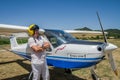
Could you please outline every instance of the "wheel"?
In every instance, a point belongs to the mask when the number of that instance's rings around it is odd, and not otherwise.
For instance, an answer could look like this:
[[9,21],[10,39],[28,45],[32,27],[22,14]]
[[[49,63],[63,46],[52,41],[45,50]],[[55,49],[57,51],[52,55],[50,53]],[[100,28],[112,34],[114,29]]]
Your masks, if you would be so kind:
[[65,73],[70,74],[72,74],[72,70],[70,69],[65,69]]

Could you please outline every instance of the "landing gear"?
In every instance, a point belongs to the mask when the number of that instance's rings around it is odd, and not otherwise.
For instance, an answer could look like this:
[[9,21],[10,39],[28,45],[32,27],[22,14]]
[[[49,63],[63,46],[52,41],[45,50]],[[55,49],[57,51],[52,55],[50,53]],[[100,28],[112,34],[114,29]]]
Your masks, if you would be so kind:
[[101,80],[95,72],[94,69],[94,67],[92,67],[91,70],[91,75],[93,79],[94,80]]
[[33,74],[32,70],[29,75],[28,80],[31,80]]
[[72,69],[65,69],[65,73],[70,74],[72,74]]

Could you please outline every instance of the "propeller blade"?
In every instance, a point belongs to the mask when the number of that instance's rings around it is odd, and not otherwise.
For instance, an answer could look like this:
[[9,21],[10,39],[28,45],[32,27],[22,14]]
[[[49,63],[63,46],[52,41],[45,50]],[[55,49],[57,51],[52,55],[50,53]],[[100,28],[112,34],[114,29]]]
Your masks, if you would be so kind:
[[116,76],[118,76],[118,73],[117,68],[115,64],[115,62],[112,55],[112,52],[111,52],[107,54],[109,59],[110,64]]
[[101,27],[102,33],[103,33],[104,41],[107,45],[106,46],[106,51],[107,49],[110,53],[108,55],[109,61],[114,72],[116,76],[118,76],[118,72],[116,67],[115,62],[112,55],[112,51],[110,50],[115,50],[117,47],[114,45],[107,43],[107,39],[105,34],[104,31],[100,18],[98,12],[96,12],[99,22],[99,23]]
[[101,28],[104,38],[104,42],[107,43],[107,39],[105,34],[104,31],[100,18],[98,12],[96,12],[99,22]]

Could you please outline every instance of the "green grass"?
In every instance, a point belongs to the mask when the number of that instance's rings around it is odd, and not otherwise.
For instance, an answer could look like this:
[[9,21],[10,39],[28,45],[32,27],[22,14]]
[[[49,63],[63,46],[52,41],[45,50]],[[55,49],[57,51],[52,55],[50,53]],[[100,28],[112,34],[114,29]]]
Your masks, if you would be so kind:
[[108,39],[108,42],[112,43],[116,45],[120,48],[120,39]]
[[[0,38],[0,45],[10,44],[10,39],[8,38]],[[28,38],[18,38],[17,40],[18,44],[26,43],[28,40]]]

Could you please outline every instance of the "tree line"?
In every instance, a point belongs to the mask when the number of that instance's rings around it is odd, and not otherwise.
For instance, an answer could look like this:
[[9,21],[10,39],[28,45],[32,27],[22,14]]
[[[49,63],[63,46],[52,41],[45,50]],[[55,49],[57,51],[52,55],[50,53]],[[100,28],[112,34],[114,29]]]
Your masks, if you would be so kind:
[[[114,39],[120,39],[120,29],[106,29],[105,32],[108,32],[107,37],[109,39],[113,38]],[[92,31],[101,31],[99,30],[93,30],[87,27],[82,27],[84,28],[78,28],[74,30],[79,30]],[[91,39],[95,39],[93,38],[98,39],[103,38],[100,36],[95,36],[97,37],[91,37]]]
[[[10,39],[6,37],[2,37],[2,39],[0,36],[0,45],[6,44],[10,44]],[[26,43],[28,40],[28,38],[17,38],[18,45],[19,44]]]

